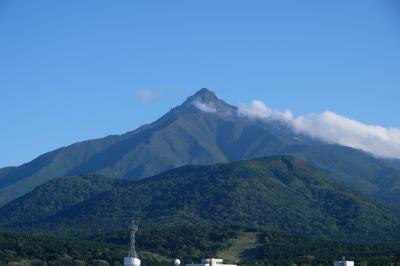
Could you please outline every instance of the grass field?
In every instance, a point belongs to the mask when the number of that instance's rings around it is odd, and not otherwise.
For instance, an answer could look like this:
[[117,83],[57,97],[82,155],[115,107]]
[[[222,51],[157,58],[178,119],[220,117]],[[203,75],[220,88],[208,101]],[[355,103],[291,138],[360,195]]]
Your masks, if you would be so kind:
[[241,261],[254,261],[259,259],[259,249],[262,245],[260,240],[262,236],[258,233],[254,232],[242,232],[237,239],[234,239],[229,247],[225,249],[218,252],[217,256],[227,262],[233,263],[237,263]]

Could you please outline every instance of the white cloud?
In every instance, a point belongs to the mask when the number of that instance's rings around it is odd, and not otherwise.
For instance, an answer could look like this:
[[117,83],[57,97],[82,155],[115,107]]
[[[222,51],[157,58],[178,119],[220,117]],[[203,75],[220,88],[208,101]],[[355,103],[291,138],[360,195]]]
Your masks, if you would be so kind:
[[197,100],[194,100],[192,103],[193,105],[199,109],[204,112],[212,113],[216,113],[217,111],[217,110],[213,103],[209,102],[211,103],[202,102]]
[[243,105],[238,108],[238,115],[251,118],[276,120],[285,122],[297,132],[306,134],[312,137],[325,141],[329,143],[333,143],[358,149],[368,152],[380,157],[396,158],[400,159],[400,129],[396,128],[387,128],[375,125],[364,124],[358,121],[350,119],[332,112],[328,111],[318,114],[312,114],[296,117],[288,110],[282,112],[274,110],[268,107],[261,101],[256,100],[247,105]]
[[241,105],[238,109],[238,114],[241,116],[246,116],[252,118],[261,118],[279,120],[289,121],[289,120],[293,119],[293,114],[288,110],[283,111],[285,112],[280,112],[272,109],[268,107],[261,101],[257,100],[253,100],[249,105]]
[[135,94],[135,98],[143,102],[147,103],[153,101],[159,97],[159,93],[153,90],[148,89],[144,89],[144,90],[139,91],[136,93]]

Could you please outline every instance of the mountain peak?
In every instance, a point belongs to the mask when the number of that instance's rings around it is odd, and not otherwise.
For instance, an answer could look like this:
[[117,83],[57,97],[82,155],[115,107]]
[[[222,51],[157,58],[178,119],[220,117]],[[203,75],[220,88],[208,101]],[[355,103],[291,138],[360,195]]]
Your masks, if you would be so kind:
[[203,102],[212,102],[217,101],[220,99],[216,96],[215,92],[211,91],[210,90],[206,88],[203,88],[198,91],[191,97],[190,98],[194,99],[192,100],[197,100]]
[[193,96],[212,96],[216,97],[215,94],[216,93],[212,91],[207,88],[202,88],[196,92]]
[[187,110],[189,110],[185,108],[190,108],[190,110],[199,110],[208,113],[214,113],[226,117],[233,115],[235,113],[236,107],[230,105],[225,102],[217,97],[214,92],[206,88],[202,88],[190,97],[184,102],[182,106]]
[[217,113],[225,116],[230,115],[234,113],[235,107],[230,105],[226,103],[222,100],[218,98],[214,92],[206,88],[202,88],[193,95],[188,98],[184,103],[183,106],[190,106],[207,113]]

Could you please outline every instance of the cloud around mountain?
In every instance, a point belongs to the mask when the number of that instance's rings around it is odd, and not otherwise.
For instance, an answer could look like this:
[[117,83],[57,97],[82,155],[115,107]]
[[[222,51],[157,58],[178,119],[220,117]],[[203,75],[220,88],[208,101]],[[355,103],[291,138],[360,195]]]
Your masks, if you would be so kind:
[[200,110],[204,112],[213,113],[217,112],[217,110],[215,106],[212,102],[208,103],[197,100],[193,101],[192,104],[198,108]]
[[[392,158],[400,159],[400,129],[396,128],[386,128],[381,126],[365,124],[330,111],[326,111],[318,114],[314,113],[295,117],[290,110],[279,111],[271,108],[261,101],[257,100],[253,100],[250,104],[243,104],[237,108],[237,114],[241,117],[246,117],[250,119],[265,120],[275,120],[285,123],[291,127],[295,132],[305,134],[317,139],[330,143],[337,144],[365,151],[379,157]],[[202,102],[196,102],[194,105],[199,109],[206,112],[217,112],[212,103]]]
[[381,157],[400,158],[400,129],[396,128],[386,128],[381,126],[365,124],[355,120],[342,116],[330,111],[326,111],[318,114],[309,114],[296,117],[288,110],[282,112],[270,108],[262,102],[258,100],[254,100],[248,105],[241,105],[238,109],[239,115],[252,118],[267,119],[272,119],[282,121],[292,127],[294,131],[306,134],[312,137],[328,142],[359,149]]

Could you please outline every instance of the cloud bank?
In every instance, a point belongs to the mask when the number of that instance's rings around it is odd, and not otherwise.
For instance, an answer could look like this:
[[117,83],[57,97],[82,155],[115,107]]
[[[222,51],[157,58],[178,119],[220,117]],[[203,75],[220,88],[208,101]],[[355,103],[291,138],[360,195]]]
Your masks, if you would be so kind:
[[373,154],[379,157],[395,158],[400,159],[400,128],[387,128],[375,125],[370,125],[342,116],[330,111],[326,111],[319,114],[311,114],[295,117],[288,109],[282,112],[270,108],[260,101],[254,100],[248,105],[241,105],[238,109],[238,115],[244,117],[256,119],[265,119],[281,121],[288,124],[296,132],[305,134],[317,139],[327,142],[341,145],[365,151]]

